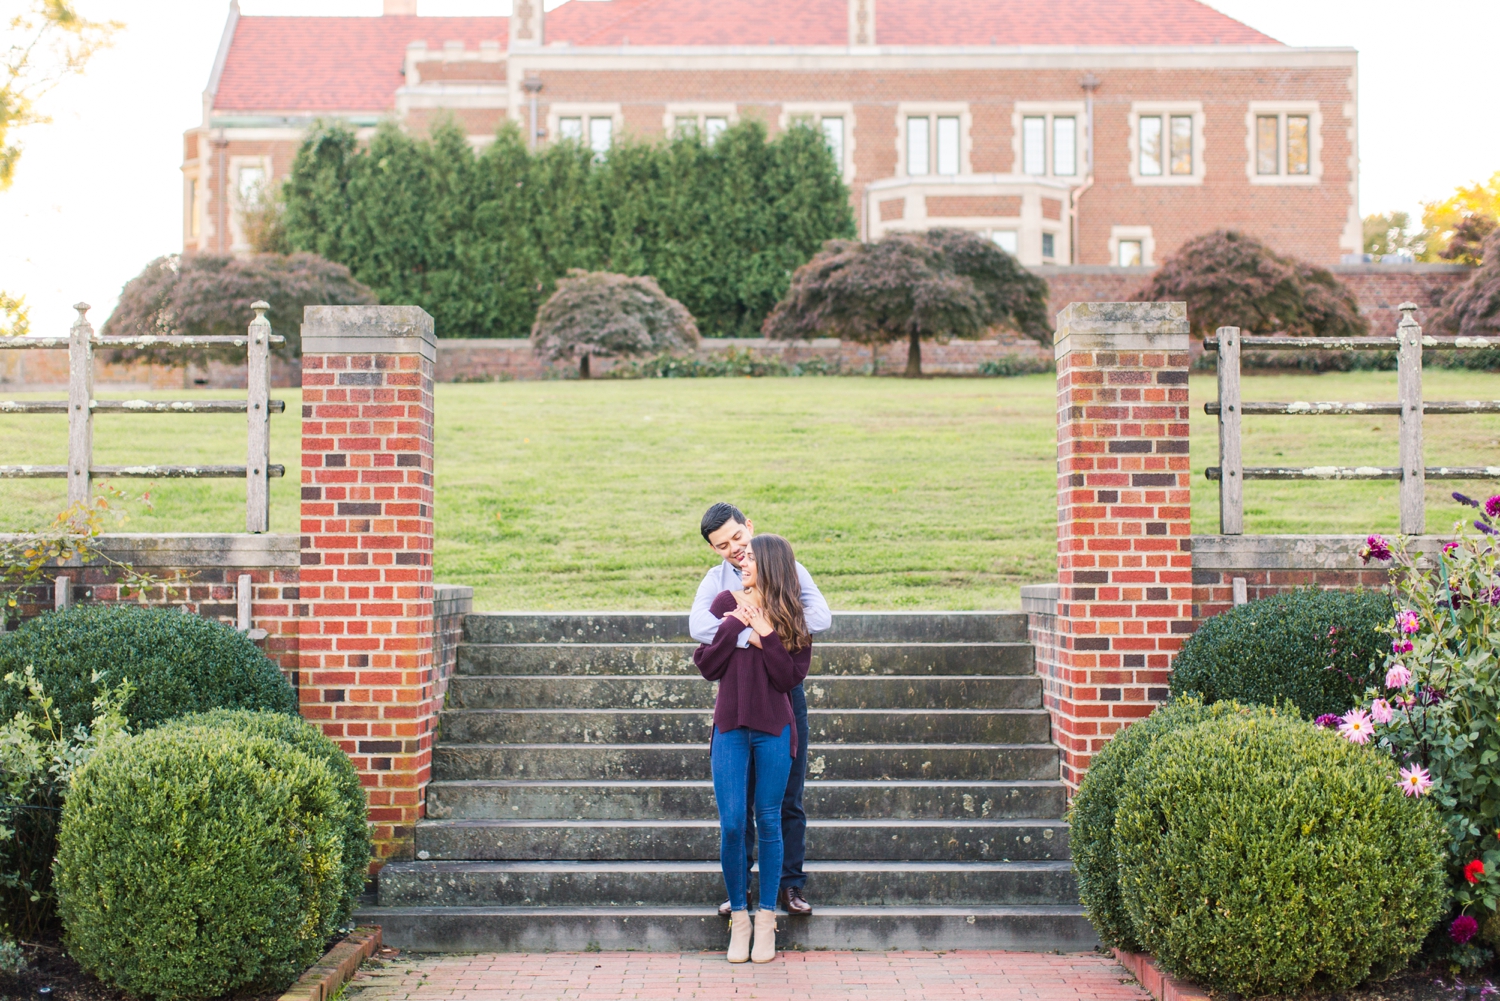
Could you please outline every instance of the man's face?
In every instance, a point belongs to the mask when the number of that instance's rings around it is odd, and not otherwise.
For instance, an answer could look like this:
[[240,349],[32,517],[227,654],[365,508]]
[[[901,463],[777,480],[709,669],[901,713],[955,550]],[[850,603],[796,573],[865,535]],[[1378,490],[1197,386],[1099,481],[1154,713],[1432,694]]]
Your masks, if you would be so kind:
[[714,551],[727,560],[735,567],[740,567],[745,553],[753,535],[753,522],[747,520],[743,525],[732,518],[722,526],[709,534],[708,541]]

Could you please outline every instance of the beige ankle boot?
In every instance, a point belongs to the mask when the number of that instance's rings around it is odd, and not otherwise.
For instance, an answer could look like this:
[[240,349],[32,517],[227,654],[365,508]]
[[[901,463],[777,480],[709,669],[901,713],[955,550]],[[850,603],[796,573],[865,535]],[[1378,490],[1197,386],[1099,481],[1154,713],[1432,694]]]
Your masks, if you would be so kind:
[[752,933],[752,920],[749,910],[738,910],[731,913],[731,934],[726,957],[730,963],[746,963],[750,957]]
[[755,913],[754,936],[754,945],[751,957],[754,963],[768,963],[775,959],[776,951],[776,915],[774,909],[762,908]]

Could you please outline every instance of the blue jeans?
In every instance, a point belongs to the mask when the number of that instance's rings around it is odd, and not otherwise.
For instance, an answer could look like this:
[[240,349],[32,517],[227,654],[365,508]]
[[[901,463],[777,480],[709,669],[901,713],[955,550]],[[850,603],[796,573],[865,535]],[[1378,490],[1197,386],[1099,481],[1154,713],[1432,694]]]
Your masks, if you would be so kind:
[[[804,870],[807,820],[803,805],[804,787],[808,758],[809,731],[806,699],[803,686],[798,684],[789,694],[798,731],[798,753],[794,759],[782,803],[780,821],[783,844],[783,860],[779,881],[781,889],[804,886],[808,877]],[[747,832],[746,886],[750,885],[750,866],[755,859],[747,846],[756,839],[756,819],[751,815]],[[754,795],[755,777],[752,773],[747,798]]]
[[[721,865],[732,910],[744,910],[748,908],[746,847],[747,807],[747,787],[753,772],[756,782],[754,809],[759,835],[758,845],[762,874],[780,872],[783,854],[780,818],[782,801],[792,761],[790,750],[790,725],[778,737],[744,727],[725,733],[712,734],[711,765],[721,830]],[[774,912],[779,881],[764,878],[760,880],[760,907]]]

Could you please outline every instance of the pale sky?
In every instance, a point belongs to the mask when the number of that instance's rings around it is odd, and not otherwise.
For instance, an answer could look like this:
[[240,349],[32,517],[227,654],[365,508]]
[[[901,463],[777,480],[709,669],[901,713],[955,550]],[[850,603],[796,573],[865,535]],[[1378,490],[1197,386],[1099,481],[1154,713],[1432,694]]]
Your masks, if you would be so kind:
[[[89,301],[96,327],[106,318],[123,284],[155,256],[180,249],[182,132],[200,121],[201,99],[229,5],[214,0],[78,0],[85,15],[127,23],[114,48],[97,56],[84,77],[65,82],[44,102],[55,123],[29,130],[15,185],[0,195],[0,288],[28,297],[35,333],[63,334],[72,319],[71,303]],[[1406,208],[1417,216],[1420,202],[1445,197],[1456,186],[1487,178],[1500,168],[1500,135],[1486,88],[1457,85],[1490,63],[1494,39],[1500,36],[1500,4],[1493,0],[1362,0],[1212,0],[1213,6],[1290,45],[1354,47],[1360,51],[1360,213]],[[241,0],[245,14],[379,14],[381,0]],[[507,0],[420,0],[423,14],[509,14]]]

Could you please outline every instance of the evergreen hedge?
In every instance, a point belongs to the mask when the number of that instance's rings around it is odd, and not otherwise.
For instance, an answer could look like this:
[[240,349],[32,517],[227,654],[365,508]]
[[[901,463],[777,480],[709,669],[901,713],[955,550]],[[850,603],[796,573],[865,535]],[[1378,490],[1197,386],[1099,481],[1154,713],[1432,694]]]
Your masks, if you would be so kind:
[[1169,687],[1174,697],[1194,693],[1209,703],[1224,699],[1271,705],[1287,700],[1309,717],[1347,712],[1381,672],[1390,637],[1377,631],[1392,619],[1391,599],[1381,592],[1322,590],[1312,587],[1281,593],[1236,607],[1206,620],[1184,644],[1174,661]]
[[654,145],[621,138],[603,158],[577,142],[556,142],[533,154],[513,122],[501,129],[496,140],[476,155],[461,127],[450,121],[437,125],[427,139],[408,135],[393,124],[382,126],[364,149],[346,126],[327,122],[314,127],[299,149],[283,189],[285,250],[311,251],[342,264],[384,301],[418,304],[434,316],[440,337],[525,337],[539,308],[570,268],[655,277],[666,294],[684,304],[707,336],[754,336],[798,269],[828,239],[855,236],[854,215],[840,171],[819,131],[798,124],[769,141],[763,124],[749,119],[718,135],[712,144],[691,133]]
[[168,726],[109,742],[77,774],[63,810],[55,877],[67,951],[88,971],[131,994],[151,998],[213,998],[232,992],[279,993],[322,953],[346,911],[345,824],[352,806],[325,760],[265,733],[219,726]]
[[1161,736],[1202,722],[1232,716],[1274,717],[1278,710],[1223,701],[1208,706],[1193,696],[1171,702],[1119,732],[1092,759],[1070,810],[1070,846],[1080,899],[1103,945],[1133,952],[1141,951],[1140,941],[1121,896],[1114,828],[1118,802],[1131,781],[1131,771]]
[[[93,703],[101,691],[128,679],[135,690],[123,709],[132,730],[139,731],[179,715],[221,708],[268,710],[294,715],[298,712],[297,694],[275,666],[248,638],[225,625],[173,609],[122,604],[85,604],[36,617],[0,639],[0,677],[32,665],[67,729],[91,723],[94,715]],[[14,686],[0,684],[0,718],[8,719],[26,708],[24,691]]]
[[1446,832],[1431,799],[1403,797],[1390,756],[1352,743],[1334,732],[1296,719],[1228,716],[1162,735],[1131,770],[1116,812],[1114,833],[1123,902],[1143,946],[1173,973],[1248,997],[1346,989],[1403,968],[1447,909]]

